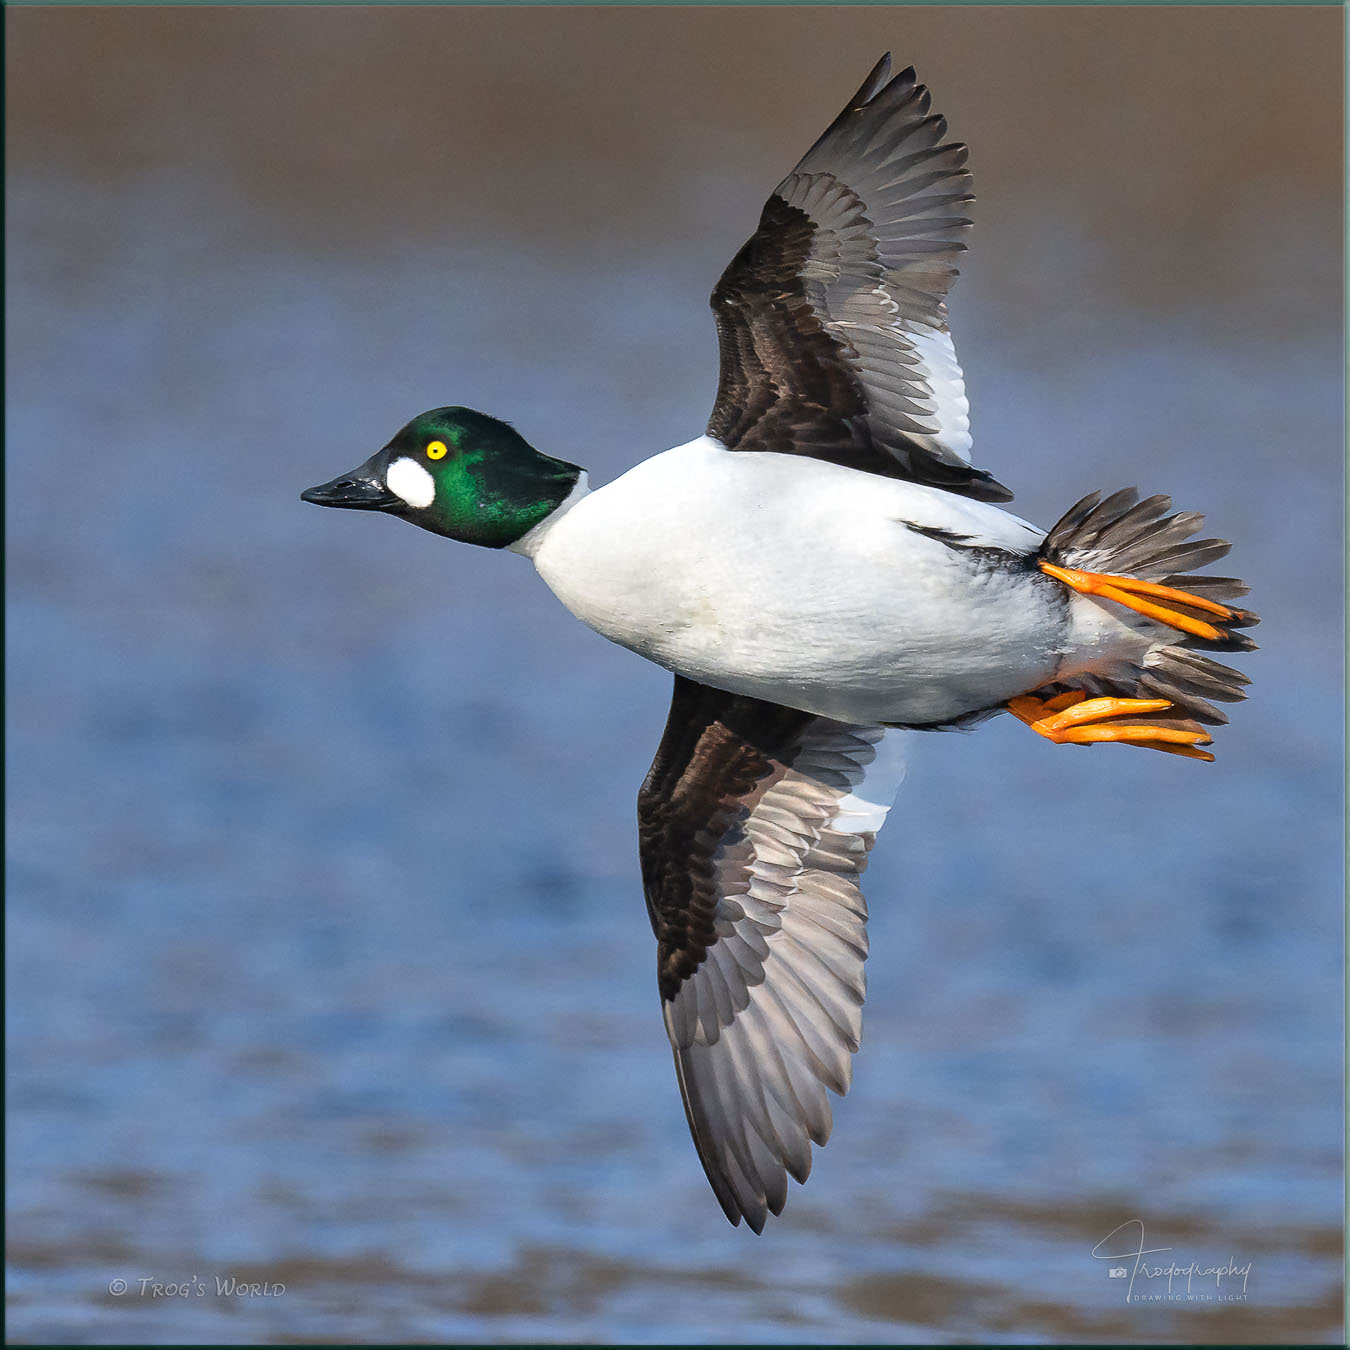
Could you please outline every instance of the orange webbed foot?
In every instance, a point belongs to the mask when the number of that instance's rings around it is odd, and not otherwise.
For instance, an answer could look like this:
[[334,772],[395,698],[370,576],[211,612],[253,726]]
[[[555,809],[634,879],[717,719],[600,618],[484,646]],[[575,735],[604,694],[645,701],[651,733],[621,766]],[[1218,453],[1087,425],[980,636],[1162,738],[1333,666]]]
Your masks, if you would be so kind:
[[[1174,607],[1178,605],[1217,617],[1223,625],[1235,627],[1249,626],[1259,621],[1254,613],[1217,602],[1191,592],[1131,577],[1066,568],[1042,560],[1040,567],[1043,572],[1082,594],[1093,595],[1116,602],[1145,616],[1197,637],[1212,641],[1224,641],[1234,637],[1222,628]],[[1170,601],[1170,606],[1154,602],[1161,600]]]
[[1109,722],[1105,720],[1125,715],[1160,712],[1172,706],[1169,700],[1101,697],[1089,698],[1081,691],[1070,691],[1045,699],[1029,694],[1008,700],[1007,708],[1037,733],[1058,744],[1125,743],[1208,761],[1214,760],[1213,754],[1195,747],[1212,742],[1212,738],[1202,731],[1158,724]]

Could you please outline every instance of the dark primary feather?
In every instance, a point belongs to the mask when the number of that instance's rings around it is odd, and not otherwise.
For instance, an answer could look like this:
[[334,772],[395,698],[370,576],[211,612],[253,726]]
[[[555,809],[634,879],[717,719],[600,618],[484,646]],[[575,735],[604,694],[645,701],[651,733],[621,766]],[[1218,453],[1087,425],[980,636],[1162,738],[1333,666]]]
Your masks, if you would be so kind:
[[970,464],[967,405],[946,322],[945,296],[955,275],[971,197],[965,145],[945,141],[946,120],[929,114],[929,94],[910,68],[888,81],[889,57],[884,57],[838,117],[767,200],[757,231],[732,260],[712,294],[721,354],[719,390],[707,431],[732,449],[802,454],[878,474],[925,483],[983,500],[1009,500],[1013,494]]
[[[810,1142],[825,1143],[832,1121],[826,1090],[846,1092],[860,1035],[866,950],[866,907],[858,885],[880,817],[861,815],[853,794],[876,763],[884,729],[847,725],[712,689],[677,676],[667,728],[638,801],[643,880],[649,914],[658,942],[658,983],[689,1126],[704,1169],[728,1218],[761,1230],[768,1213],[782,1211],[788,1175],[804,1181],[811,1166]],[[888,803],[899,778],[891,758],[868,781],[868,798]]]

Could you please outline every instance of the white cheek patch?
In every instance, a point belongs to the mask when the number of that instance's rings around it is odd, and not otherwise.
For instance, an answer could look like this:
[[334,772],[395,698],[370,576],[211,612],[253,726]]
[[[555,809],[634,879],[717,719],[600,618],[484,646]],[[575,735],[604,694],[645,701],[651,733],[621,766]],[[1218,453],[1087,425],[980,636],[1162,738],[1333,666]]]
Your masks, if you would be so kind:
[[431,473],[413,459],[404,457],[393,461],[386,474],[386,486],[413,508],[420,509],[429,506],[435,498],[435,483]]

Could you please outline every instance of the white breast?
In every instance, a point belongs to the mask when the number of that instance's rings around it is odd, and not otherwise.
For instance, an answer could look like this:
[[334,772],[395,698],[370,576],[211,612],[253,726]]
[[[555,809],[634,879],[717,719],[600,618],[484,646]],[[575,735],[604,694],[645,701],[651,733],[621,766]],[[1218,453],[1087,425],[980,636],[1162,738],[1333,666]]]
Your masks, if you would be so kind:
[[706,436],[643,462],[612,483],[576,501],[519,543],[566,607],[602,635],[694,680],[851,722],[939,722],[1045,683],[1054,674],[1063,616],[1038,587],[1004,569],[974,566],[971,555],[905,526],[905,520],[1022,553],[1036,548],[1042,532],[991,505],[801,457],[728,451]]

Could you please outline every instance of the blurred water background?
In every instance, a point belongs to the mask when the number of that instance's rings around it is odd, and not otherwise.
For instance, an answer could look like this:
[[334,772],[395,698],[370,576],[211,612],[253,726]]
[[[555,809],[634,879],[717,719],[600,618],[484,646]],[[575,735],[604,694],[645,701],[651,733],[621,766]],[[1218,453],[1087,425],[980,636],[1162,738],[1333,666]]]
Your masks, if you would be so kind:
[[[1337,1342],[1341,1339],[1341,21],[1336,9],[8,9],[8,1316],[11,1341],[172,1343],[333,1340]],[[1134,483],[1207,512],[1264,615],[1252,698],[1218,737],[1216,765],[1113,749],[1057,750],[1010,723],[925,740],[869,873],[873,948],[863,1050],[831,1144],[763,1238],[725,1225],[690,1147],[659,1018],[632,803],[665,719],[669,677],[582,629],[517,558],[454,545],[390,521],[304,507],[298,491],[361,461],[417,410],[457,401],[508,417],[541,449],[588,465],[596,482],[702,430],[717,379],[708,291],[781,178],[886,48],[916,66],[973,157],[977,228],[951,307],[980,463],[1017,490],[1019,512],[1046,525],[1085,491]],[[1092,1249],[1130,1219],[1178,1263],[1250,1265],[1245,1277],[1193,1281],[1194,1298],[1133,1303]],[[267,1294],[217,1294],[218,1277],[271,1286]]]

